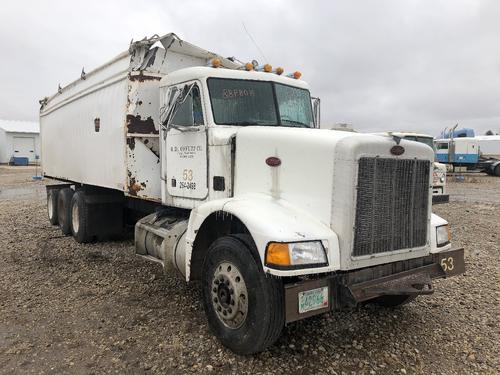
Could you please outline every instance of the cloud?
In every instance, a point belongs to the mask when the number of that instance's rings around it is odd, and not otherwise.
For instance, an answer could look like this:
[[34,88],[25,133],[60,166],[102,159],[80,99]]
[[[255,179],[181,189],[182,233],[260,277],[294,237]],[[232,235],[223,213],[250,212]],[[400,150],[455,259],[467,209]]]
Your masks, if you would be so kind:
[[[229,56],[235,56],[245,61],[255,59],[284,67],[289,71],[300,70],[310,85],[312,93],[322,98],[322,122],[325,127],[340,122],[349,123],[361,131],[400,130],[413,130],[437,135],[443,127],[458,123],[475,128],[479,134],[490,128],[500,128],[500,50],[498,46],[500,4],[494,1],[441,0],[437,1],[398,0],[376,1],[255,1],[251,2],[185,1],[78,1],[19,1],[3,4],[0,13],[0,43],[2,50],[0,77],[0,118],[36,120],[38,112],[38,99],[55,92],[59,83],[66,84],[79,77],[82,66],[88,71],[110,59],[127,48],[130,40],[173,31],[182,38],[202,47]],[[258,45],[257,49],[244,30],[243,22]]]

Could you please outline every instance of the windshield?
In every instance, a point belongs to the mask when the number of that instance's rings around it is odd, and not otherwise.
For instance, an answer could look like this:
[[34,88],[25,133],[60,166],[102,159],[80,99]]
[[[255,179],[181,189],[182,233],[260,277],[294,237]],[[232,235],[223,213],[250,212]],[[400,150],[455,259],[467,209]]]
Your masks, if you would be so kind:
[[217,125],[247,125],[280,126],[312,127],[314,123],[312,114],[311,101],[308,90],[293,87],[266,81],[259,81],[218,78],[207,79],[210,95],[214,120]]

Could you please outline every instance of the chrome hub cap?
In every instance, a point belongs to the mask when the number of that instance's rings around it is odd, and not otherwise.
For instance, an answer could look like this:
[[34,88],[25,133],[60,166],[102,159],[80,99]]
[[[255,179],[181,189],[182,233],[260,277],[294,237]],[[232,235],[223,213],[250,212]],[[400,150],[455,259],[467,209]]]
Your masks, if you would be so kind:
[[248,295],[245,282],[240,272],[236,266],[229,262],[223,262],[217,266],[212,279],[211,291],[212,303],[218,317],[225,326],[232,329],[237,329],[245,322],[248,311]]

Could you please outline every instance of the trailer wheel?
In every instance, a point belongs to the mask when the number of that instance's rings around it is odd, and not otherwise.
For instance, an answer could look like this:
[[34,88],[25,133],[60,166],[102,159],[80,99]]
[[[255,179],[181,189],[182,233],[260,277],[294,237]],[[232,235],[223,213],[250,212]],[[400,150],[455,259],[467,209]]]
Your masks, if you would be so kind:
[[71,214],[70,218],[71,226],[71,232],[75,240],[80,243],[85,243],[89,242],[94,238],[89,234],[88,227],[88,222],[89,218],[88,211],[88,207],[85,201],[85,195],[84,191],[77,191],[73,196],[71,200]]
[[416,299],[417,296],[413,295],[387,295],[385,296],[381,296],[369,301],[371,303],[384,307],[392,308],[401,306],[406,304]]
[[71,223],[70,219],[71,215],[71,200],[74,193],[72,189],[68,188],[64,188],[59,191],[58,195],[57,208],[57,213],[59,225],[63,234],[66,235],[71,235],[71,229],[70,225]]
[[275,342],[279,336],[284,325],[284,308],[283,285],[281,279],[266,276],[252,254],[257,252],[250,237],[239,235],[219,238],[210,247],[204,261],[202,272],[202,292],[205,311],[210,328],[223,345],[227,347],[237,354],[246,355],[262,351]]
[[51,189],[47,191],[47,209],[49,221],[52,225],[57,225],[58,223],[58,208],[57,210],[58,204],[57,206],[58,200],[58,190],[54,189]]

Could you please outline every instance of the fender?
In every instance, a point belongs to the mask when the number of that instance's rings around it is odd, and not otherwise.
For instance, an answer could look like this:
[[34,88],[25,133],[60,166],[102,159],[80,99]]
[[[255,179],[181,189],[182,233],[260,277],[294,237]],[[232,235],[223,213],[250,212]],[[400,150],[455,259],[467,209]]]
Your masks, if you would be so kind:
[[[334,271],[340,269],[340,256],[338,238],[328,225],[321,222],[307,213],[291,205],[286,201],[274,198],[266,194],[250,194],[231,198],[211,201],[201,205],[191,211],[186,237],[186,281],[190,280],[190,270],[193,245],[198,230],[209,215],[215,212],[222,212],[230,214],[238,218],[248,229],[256,245],[264,272],[278,276],[293,276]],[[264,258],[267,245],[270,241],[283,242],[298,242],[312,240],[321,240],[326,251],[329,265],[322,267],[301,269],[297,270],[277,270],[265,266]]]

